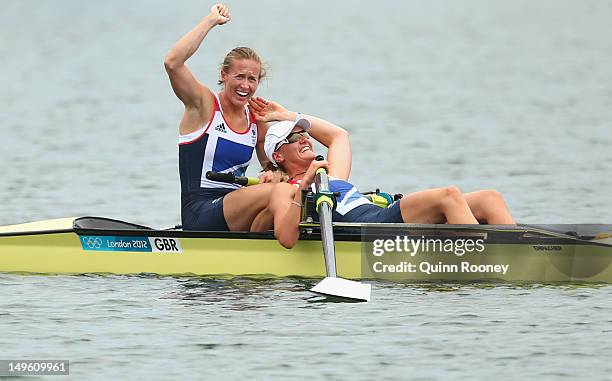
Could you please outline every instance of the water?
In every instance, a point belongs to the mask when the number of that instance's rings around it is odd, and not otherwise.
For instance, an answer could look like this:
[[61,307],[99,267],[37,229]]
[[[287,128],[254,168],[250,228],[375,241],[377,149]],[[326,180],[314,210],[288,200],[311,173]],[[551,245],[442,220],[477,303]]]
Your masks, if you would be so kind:
[[[375,3],[354,1],[290,3],[269,0],[254,2],[231,2],[233,21],[213,31],[189,65],[204,84],[216,83],[217,66],[226,52],[236,45],[253,46],[270,66],[270,75],[258,92],[293,109],[328,119],[350,130],[354,156],[351,180],[364,190],[378,187],[391,192],[406,192],[455,184],[466,191],[491,187],[503,192],[516,219],[526,223],[611,223],[612,121],[612,3],[599,1],[384,1]],[[103,379],[118,377],[173,379],[179,377],[281,379],[293,378],[358,379],[471,379],[476,378],[609,379],[611,287],[557,286],[374,284],[374,301],[366,305],[309,302],[311,280],[185,279],[137,277],[59,277],[0,275],[0,357],[63,357],[71,360],[74,378]],[[53,2],[7,0],[0,11],[0,167],[0,225],[74,215],[101,215],[157,227],[171,226],[180,221],[176,137],[181,105],[171,92],[161,61],[170,46],[206,13],[210,5],[190,0],[177,3],[154,1],[86,3],[70,0]]]
[[78,379],[106,379],[131,375],[138,379],[175,379],[179,377],[210,379],[280,379],[313,377],[319,379],[404,379],[409,371],[412,379],[544,379],[607,379],[612,368],[609,362],[612,287],[517,285],[426,285],[379,283],[374,286],[374,300],[367,304],[325,303],[304,290],[313,284],[307,280],[275,280],[184,278],[27,276],[1,275],[0,282],[4,294],[2,320],[4,357],[61,358],[71,359],[71,374]]

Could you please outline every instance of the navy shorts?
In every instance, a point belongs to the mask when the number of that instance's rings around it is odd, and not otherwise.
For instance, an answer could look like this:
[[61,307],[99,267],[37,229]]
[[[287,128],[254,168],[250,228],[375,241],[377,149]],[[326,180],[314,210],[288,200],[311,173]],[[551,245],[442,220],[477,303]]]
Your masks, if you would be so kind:
[[182,212],[181,214],[183,230],[216,231],[229,231],[229,228],[225,220],[223,210],[223,201],[225,196],[236,189],[215,189],[197,194],[192,194],[188,196],[184,196],[182,200]]
[[403,219],[402,219],[399,200],[388,207],[384,208],[371,204],[368,204],[357,207],[344,215],[340,215],[339,213],[334,213],[333,220],[340,222],[350,222],[373,223],[403,223]]

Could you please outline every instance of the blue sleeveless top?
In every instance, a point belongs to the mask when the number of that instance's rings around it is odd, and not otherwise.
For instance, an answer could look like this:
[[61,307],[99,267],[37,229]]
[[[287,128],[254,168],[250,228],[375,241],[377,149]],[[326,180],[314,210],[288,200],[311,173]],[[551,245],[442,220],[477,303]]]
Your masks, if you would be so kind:
[[203,197],[217,195],[219,191],[239,189],[241,185],[224,183],[208,180],[205,176],[206,172],[210,171],[235,174],[237,176],[243,176],[252,158],[254,149],[257,142],[257,126],[254,118],[245,105],[245,111],[249,128],[244,132],[235,132],[224,118],[218,95],[213,93],[215,97],[215,108],[210,122],[198,130],[186,135],[179,135],[179,166],[181,185],[181,194],[183,202]]

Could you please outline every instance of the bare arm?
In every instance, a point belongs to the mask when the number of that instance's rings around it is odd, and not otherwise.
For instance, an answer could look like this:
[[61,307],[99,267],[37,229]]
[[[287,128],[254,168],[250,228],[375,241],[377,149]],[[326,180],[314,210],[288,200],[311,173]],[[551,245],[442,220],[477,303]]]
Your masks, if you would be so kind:
[[[328,148],[328,171],[331,176],[341,179],[347,180],[350,174],[351,164],[352,157],[348,132],[339,126],[317,117],[306,115],[301,115],[310,121],[311,127],[308,133],[319,142]],[[274,102],[267,101],[262,98],[257,97],[249,101],[250,106],[258,120],[267,122],[272,121],[295,120],[297,113],[288,110]]]
[[258,137],[256,147],[256,151],[258,159],[261,165],[263,170],[269,167],[270,162],[265,153],[263,147],[265,137],[268,127],[267,123],[262,121],[257,121]]
[[189,32],[178,41],[171,49],[166,56],[164,62],[165,68],[170,80],[173,90],[177,96],[183,103],[188,111],[196,111],[200,115],[191,115],[188,119],[198,119],[197,116],[201,119],[209,117],[214,103],[212,94],[210,90],[196,79],[185,63],[197,50],[208,33],[215,26],[227,23],[230,19],[229,9],[221,4],[216,4],[211,9],[210,13],[203,19]]
[[327,158],[328,164],[328,171],[331,176],[344,180],[348,180],[350,173],[352,162],[352,156],[349,138],[349,133],[344,129],[325,120],[316,117],[304,115],[311,123],[311,127],[309,133],[315,139],[328,148]]
[[288,249],[293,247],[299,238],[299,225],[301,214],[301,191],[310,187],[314,180],[317,169],[322,167],[328,169],[329,165],[326,160],[318,161],[314,160],[310,165],[303,178],[298,188],[291,184],[282,183],[276,185],[270,198],[269,208],[274,218],[274,230],[275,236],[281,245]]
[[295,245],[299,238],[299,224],[301,212],[299,205],[301,201],[301,192],[294,185],[284,183],[277,184],[272,194],[270,200],[269,208],[274,218],[274,235],[282,246],[289,249]]

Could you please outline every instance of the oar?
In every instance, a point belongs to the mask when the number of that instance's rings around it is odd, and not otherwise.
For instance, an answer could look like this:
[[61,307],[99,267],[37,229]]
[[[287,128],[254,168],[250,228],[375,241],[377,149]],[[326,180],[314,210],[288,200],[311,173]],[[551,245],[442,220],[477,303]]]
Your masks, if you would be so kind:
[[[321,234],[326,271],[326,277],[310,290],[323,295],[338,297],[358,301],[369,301],[371,294],[371,285],[345,279],[337,277],[333,231],[332,219],[333,199],[333,194],[329,188],[329,181],[325,168],[319,168],[316,172],[315,181],[316,193],[316,206],[319,217]],[[323,160],[323,156],[317,156],[316,160]]]
[[[319,215],[323,248],[327,276],[310,290],[320,294],[358,301],[369,301],[371,293],[371,285],[353,281],[337,277],[335,255],[332,219],[333,195],[329,190],[329,181],[325,169],[321,168],[317,172],[315,180],[315,185],[318,193],[317,202],[317,211]],[[236,176],[230,173],[221,173],[208,171],[205,177],[210,180],[235,184],[246,186],[251,185],[258,184],[259,180],[256,178],[240,176]],[[323,156],[318,156],[316,160],[323,160]]]
[[208,180],[222,182],[233,184],[239,184],[237,185],[247,186],[259,184],[259,180],[258,178],[242,176],[236,176],[231,173],[222,173],[209,171],[206,173],[206,177]]

